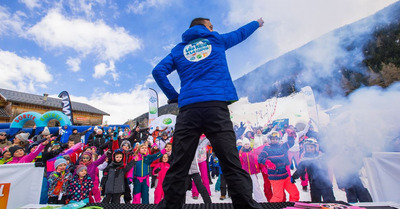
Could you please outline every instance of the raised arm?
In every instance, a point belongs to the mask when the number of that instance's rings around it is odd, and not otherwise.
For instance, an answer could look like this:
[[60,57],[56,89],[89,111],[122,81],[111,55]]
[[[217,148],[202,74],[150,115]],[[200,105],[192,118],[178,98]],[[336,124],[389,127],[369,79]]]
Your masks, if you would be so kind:
[[263,21],[261,17],[259,20],[255,21],[253,21],[238,29],[229,33],[223,34],[221,34],[222,37],[225,44],[225,49],[228,49],[232,47],[241,42],[250,36],[254,31],[263,26],[264,21]]

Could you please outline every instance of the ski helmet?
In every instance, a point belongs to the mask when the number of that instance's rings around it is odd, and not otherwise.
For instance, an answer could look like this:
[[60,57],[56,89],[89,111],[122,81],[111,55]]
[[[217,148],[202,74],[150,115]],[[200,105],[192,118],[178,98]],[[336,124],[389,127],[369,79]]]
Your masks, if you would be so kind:
[[275,131],[273,131],[269,136],[270,139],[276,137],[274,138],[281,139],[281,134],[279,132]]
[[304,145],[312,145],[317,146],[318,144],[317,140],[315,138],[311,137],[308,138],[304,140]]

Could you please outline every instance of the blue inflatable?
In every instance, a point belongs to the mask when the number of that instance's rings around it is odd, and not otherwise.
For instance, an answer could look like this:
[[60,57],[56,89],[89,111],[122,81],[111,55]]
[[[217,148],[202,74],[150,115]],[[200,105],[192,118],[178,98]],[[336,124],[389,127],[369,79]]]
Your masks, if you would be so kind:
[[[0,123],[0,131],[3,131],[7,133],[11,136],[15,135],[18,132],[22,130],[25,132],[32,134],[32,128],[22,128],[27,121],[32,120],[36,123],[36,134],[40,133],[47,125],[50,120],[55,119],[60,122],[60,127],[49,127],[50,133],[57,135],[61,128],[64,129],[64,133],[61,139],[62,144],[66,142],[71,134],[73,129],[77,129],[80,133],[92,127],[92,130],[85,134],[85,140],[86,142],[88,137],[93,131],[93,126],[73,126],[71,122],[67,116],[63,112],[57,111],[50,111],[42,114],[35,112],[26,112],[19,115],[10,123]],[[108,128],[116,128],[120,127],[123,129],[127,127],[129,128],[129,125],[109,125],[104,128],[106,132]]]

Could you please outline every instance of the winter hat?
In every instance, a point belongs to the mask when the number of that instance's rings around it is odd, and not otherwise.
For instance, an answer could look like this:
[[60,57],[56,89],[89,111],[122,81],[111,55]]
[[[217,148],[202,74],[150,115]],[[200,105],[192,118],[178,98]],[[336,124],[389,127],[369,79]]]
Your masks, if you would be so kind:
[[27,141],[30,134],[28,133],[22,133],[18,134],[14,137],[17,138],[23,141]]
[[67,164],[67,161],[63,158],[59,158],[55,161],[54,166],[55,170],[59,165],[64,164],[68,165]]
[[126,146],[130,147],[128,148],[131,149],[132,148],[131,143],[127,140],[123,140],[121,143],[121,147]]
[[157,143],[152,143],[154,144],[150,147],[154,148],[152,147],[158,147]]
[[243,141],[242,145],[243,143],[243,145],[248,144],[250,145],[250,142],[248,138],[244,138]]
[[9,149],[9,147],[7,146],[3,148],[2,151],[3,156],[5,154],[3,153],[10,152]]
[[98,126],[96,126],[95,125],[94,130],[97,130],[98,128]]
[[87,170],[87,167],[84,165],[78,165],[76,169],[76,173],[79,174],[79,172],[83,170]]
[[240,142],[241,145],[243,145],[243,140],[239,139],[236,141],[237,146]]
[[10,152],[12,157],[13,157],[15,152],[20,149],[24,150],[22,147],[18,146],[11,146],[9,149]]
[[45,127],[41,134],[44,135],[50,135],[50,131],[49,131],[48,127]]
[[28,147],[27,152],[30,153],[30,151],[34,146],[38,146],[40,143],[36,141],[36,142],[31,143]]
[[92,152],[90,151],[86,151],[84,152],[83,152],[82,156],[87,155],[91,158],[89,159],[92,159]]
[[64,155],[62,156],[66,161],[68,161],[66,160],[71,161],[71,159],[69,155]]

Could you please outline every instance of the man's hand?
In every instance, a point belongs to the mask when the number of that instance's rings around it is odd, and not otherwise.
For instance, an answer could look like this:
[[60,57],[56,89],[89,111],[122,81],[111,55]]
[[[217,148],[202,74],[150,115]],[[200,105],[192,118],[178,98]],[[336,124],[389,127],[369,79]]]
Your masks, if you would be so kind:
[[257,20],[258,24],[259,22],[259,27],[262,27],[264,23],[264,21],[262,19],[262,17]]

